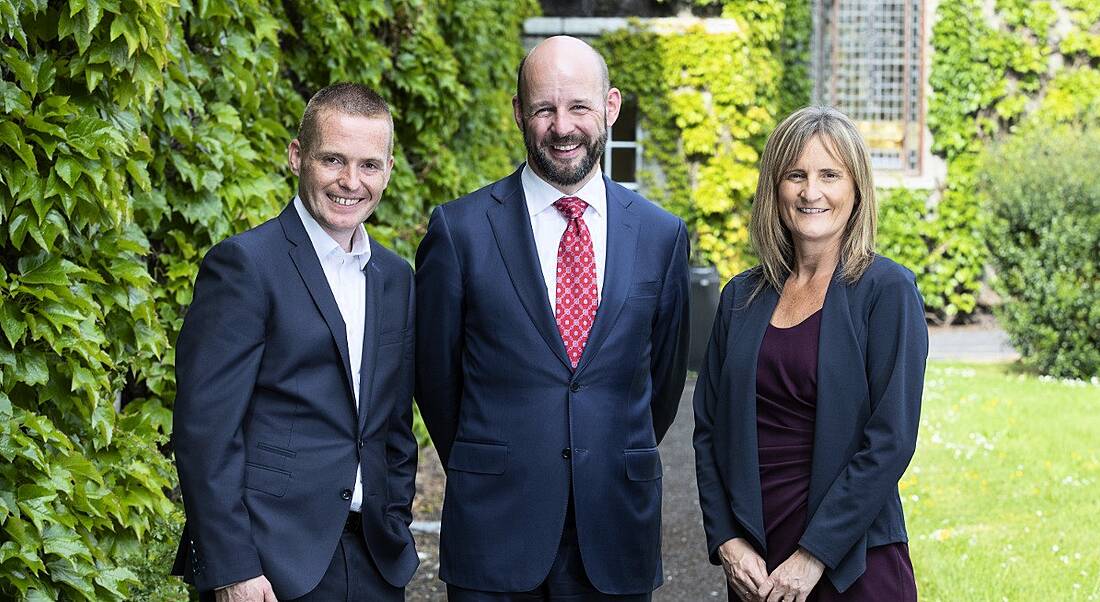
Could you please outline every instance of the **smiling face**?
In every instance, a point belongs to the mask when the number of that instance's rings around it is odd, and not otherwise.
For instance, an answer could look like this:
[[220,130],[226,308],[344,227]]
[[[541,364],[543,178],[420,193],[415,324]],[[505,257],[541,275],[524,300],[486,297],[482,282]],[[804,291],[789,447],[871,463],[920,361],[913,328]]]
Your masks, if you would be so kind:
[[601,58],[584,43],[571,38],[560,37],[546,40],[525,59],[521,81],[523,88],[522,101],[519,94],[513,101],[515,119],[523,134],[530,166],[536,174],[567,195],[579,190],[592,176],[604,153],[608,129],[617,118],[622,97],[616,88],[608,88],[600,66]]
[[799,157],[782,175],[777,192],[779,213],[783,224],[791,234],[795,248],[804,252],[839,249],[855,204],[855,187],[851,175],[842,162],[835,158],[820,136],[813,136],[805,145]]
[[347,114],[336,111],[327,111],[319,117],[318,135],[309,148],[304,148],[297,137],[289,144],[288,157],[291,171],[299,177],[299,195],[308,211],[323,229],[346,250],[350,250],[351,242],[355,229],[369,217],[378,205],[389,179],[393,164],[390,142],[392,134],[390,123],[385,117],[367,117]]

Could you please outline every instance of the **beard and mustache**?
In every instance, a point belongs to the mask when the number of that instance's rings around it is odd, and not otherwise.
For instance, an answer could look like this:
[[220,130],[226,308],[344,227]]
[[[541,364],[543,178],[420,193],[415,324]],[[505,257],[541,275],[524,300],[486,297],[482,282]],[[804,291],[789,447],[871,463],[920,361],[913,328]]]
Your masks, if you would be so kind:
[[[552,184],[560,186],[573,186],[585,178],[603,156],[608,138],[607,128],[603,127],[598,137],[591,139],[581,134],[560,137],[548,134],[541,145],[537,144],[525,123],[523,136],[528,156],[545,178]],[[569,146],[580,143],[585,152],[580,161],[574,166],[557,162],[550,154],[550,146]]]

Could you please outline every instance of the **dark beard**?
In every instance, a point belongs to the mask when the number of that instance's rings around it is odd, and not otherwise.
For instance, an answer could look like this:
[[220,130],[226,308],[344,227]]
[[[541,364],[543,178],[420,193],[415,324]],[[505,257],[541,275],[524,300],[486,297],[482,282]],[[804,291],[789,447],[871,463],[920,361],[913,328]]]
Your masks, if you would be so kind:
[[544,148],[535,145],[528,132],[528,127],[523,127],[523,136],[528,156],[545,178],[552,184],[566,187],[575,185],[585,178],[603,156],[608,136],[606,128],[595,140],[588,140],[585,145],[585,139],[579,136],[573,136],[547,139],[547,145],[567,145],[581,142],[586,152],[577,166],[573,168],[560,166],[551,159]]

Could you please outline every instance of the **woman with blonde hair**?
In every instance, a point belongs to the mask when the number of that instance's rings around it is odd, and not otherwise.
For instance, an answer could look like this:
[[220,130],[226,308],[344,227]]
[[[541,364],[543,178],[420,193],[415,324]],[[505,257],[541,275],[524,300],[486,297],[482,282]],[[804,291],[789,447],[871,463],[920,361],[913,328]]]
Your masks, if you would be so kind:
[[694,397],[696,470],[710,561],[724,566],[730,600],[802,601],[917,600],[898,485],[915,449],[927,348],[923,303],[910,270],[874,253],[876,206],[868,149],[852,121],[834,108],[808,107],[793,113],[776,128],[765,145],[749,231],[761,264],[735,277],[725,287]]

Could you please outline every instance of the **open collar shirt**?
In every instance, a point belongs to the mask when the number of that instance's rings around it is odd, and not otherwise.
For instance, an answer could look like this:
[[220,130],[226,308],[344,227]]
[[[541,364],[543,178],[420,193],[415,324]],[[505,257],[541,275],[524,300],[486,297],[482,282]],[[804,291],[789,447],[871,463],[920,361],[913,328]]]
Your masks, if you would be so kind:
[[[323,229],[308,211],[299,197],[295,196],[294,205],[314,248],[329,286],[344,321],[354,388],[353,393],[357,411],[359,406],[361,367],[365,324],[366,280],[365,269],[371,257],[370,242],[364,226],[360,224],[354,232],[351,251],[347,252]],[[359,511],[362,503],[362,480],[361,467],[357,470],[350,510]]]

